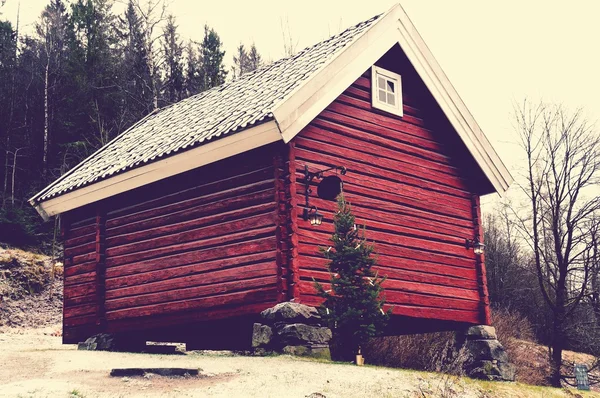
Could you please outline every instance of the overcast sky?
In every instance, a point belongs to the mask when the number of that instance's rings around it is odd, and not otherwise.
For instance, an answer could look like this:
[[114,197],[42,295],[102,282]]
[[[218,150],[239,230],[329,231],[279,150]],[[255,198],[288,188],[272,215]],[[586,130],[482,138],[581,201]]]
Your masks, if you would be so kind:
[[[494,2],[477,0],[402,0],[402,5],[464,101],[508,167],[513,171],[519,162],[518,149],[511,121],[513,102],[522,102],[524,98],[560,102],[571,108],[584,107],[590,120],[595,121],[600,118],[600,60],[598,45],[600,37],[600,1],[507,0]],[[346,0],[304,0],[300,1],[268,0],[243,1],[223,0],[209,2],[193,0],[172,0],[171,9],[177,20],[182,38],[201,39],[205,22],[216,29],[225,45],[227,62],[231,62],[233,51],[240,42],[248,44],[254,41],[265,59],[276,60],[283,56],[282,24],[288,26],[298,50],[315,43],[352,25],[388,9],[399,0],[350,1]],[[48,0],[21,0],[21,23],[28,32]],[[8,0],[2,9],[3,17],[15,21],[18,0]]]

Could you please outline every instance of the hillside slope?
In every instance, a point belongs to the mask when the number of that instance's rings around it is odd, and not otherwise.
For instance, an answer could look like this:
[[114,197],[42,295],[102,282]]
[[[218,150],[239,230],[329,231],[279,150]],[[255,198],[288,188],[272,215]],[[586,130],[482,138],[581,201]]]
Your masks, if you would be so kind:
[[50,257],[15,249],[4,249],[0,246],[0,330],[37,328],[46,327],[60,329],[63,296],[62,287],[62,266],[58,264],[53,264]]

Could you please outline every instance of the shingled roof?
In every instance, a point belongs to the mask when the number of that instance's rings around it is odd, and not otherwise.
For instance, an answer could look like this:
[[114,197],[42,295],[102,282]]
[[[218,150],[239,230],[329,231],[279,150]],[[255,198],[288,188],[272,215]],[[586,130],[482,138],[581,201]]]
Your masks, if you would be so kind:
[[30,202],[44,218],[80,207],[207,164],[277,141],[289,142],[312,120],[363,73],[395,45],[399,45],[419,75],[496,192],[503,193],[511,183],[512,177],[400,5],[396,5],[385,13],[358,24],[289,58],[283,59],[225,84],[159,110],[143,119],[32,198]]
[[379,15],[355,25],[339,34],[301,51],[293,57],[286,58],[247,74],[237,79],[188,98],[152,113],[124,132],[32,198],[31,202],[40,202],[120,173],[240,131],[272,119],[273,109],[303,82],[308,79],[340,51],[359,36],[381,16]]

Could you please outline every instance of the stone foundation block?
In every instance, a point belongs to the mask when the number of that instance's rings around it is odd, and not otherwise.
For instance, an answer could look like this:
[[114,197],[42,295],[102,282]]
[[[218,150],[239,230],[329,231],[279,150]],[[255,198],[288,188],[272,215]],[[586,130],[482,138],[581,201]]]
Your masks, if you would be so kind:
[[328,342],[332,339],[332,334],[329,328],[321,326],[321,318],[316,308],[296,303],[286,302],[277,305],[262,312],[260,322],[253,325],[252,346],[256,353],[272,351],[294,355],[331,359]]
[[496,337],[495,329],[490,326],[481,325],[471,327],[466,330],[463,342],[462,348],[467,355],[467,359],[463,365],[464,370],[469,377],[487,380],[502,381],[514,381],[516,369],[514,365],[509,362],[508,356],[504,348]]
[[273,335],[273,331],[269,326],[258,323],[254,323],[253,328],[252,343],[252,347],[255,348],[269,346]]
[[474,340],[481,340],[479,339],[488,340],[496,340],[497,338],[496,332],[494,327],[485,325],[476,325],[478,326],[473,326],[467,329],[465,336],[467,339]]
[[278,328],[277,333],[280,342],[285,345],[294,344],[304,345],[305,344],[319,344],[328,345],[328,344],[332,337],[332,333],[330,329],[326,327],[313,326],[299,323],[292,324],[286,325]]
[[273,307],[265,310],[261,314],[261,318],[267,323],[275,324],[280,323],[290,324],[297,323],[301,323],[309,325],[321,325],[321,317],[316,308],[292,302],[283,302],[285,303],[280,303]]

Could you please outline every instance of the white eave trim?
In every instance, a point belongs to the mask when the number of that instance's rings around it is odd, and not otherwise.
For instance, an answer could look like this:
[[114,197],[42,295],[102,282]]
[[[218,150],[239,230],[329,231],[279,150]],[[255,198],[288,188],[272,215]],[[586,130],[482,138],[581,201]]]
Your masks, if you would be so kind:
[[190,170],[278,141],[282,139],[279,129],[275,121],[270,121],[240,132],[216,139],[198,147],[167,158],[114,176],[81,188],[38,203],[32,200],[29,201],[46,221],[51,216],[58,214],[146,185]]

